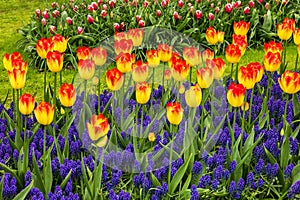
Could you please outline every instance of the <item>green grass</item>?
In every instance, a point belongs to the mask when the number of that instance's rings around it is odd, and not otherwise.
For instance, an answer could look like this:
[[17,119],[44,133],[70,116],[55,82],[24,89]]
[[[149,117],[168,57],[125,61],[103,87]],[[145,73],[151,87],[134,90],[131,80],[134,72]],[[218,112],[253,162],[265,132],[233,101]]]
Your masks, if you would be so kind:
[[[4,100],[9,91],[8,102],[12,101],[12,94],[10,84],[7,77],[7,73],[3,66],[2,60],[4,53],[11,53],[15,51],[18,51],[22,53],[22,50],[16,48],[16,42],[23,37],[18,33],[18,29],[22,27],[28,23],[30,18],[37,8],[44,10],[44,8],[49,7],[52,1],[42,1],[34,0],[30,1],[22,0],[0,0],[0,31],[0,53],[1,57],[0,68],[0,103]],[[43,92],[43,75],[44,74],[30,68],[28,71],[26,85],[22,92],[27,92],[32,94],[36,94],[37,101],[42,100]],[[248,49],[238,65],[243,66],[250,62],[258,61],[262,63],[263,61],[264,53],[263,49]],[[297,51],[296,46],[291,44],[287,49],[287,60],[289,70],[294,68]],[[74,75],[75,71],[67,70],[63,70],[63,82],[70,82]],[[47,80],[53,81],[53,74],[48,72]],[[229,68],[231,64],[227,64],[227,71]],[[155,74],[161,74],[157,69]],[[105,78],[102,75],[102,84]],[[69,2],[60,0],[62,1],[57,2]],[[151,70],[149,73],[152,74]]]

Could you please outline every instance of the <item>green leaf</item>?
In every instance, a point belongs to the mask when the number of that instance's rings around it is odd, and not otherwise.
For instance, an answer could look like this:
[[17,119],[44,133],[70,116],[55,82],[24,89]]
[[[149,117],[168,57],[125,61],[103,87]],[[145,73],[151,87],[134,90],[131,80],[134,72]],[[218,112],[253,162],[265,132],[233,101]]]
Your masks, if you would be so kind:
[[300,114],[300,104],[298,100],[298,96],[297,95],[293,95],[293,98],[294,112],[296,116],[299,112]]
[[4,196],[2,195],[3,193],[3,191],[4,179],[3,177],[0,183],[0,197]]
[[292,184],[293,184],[299,180],[300,180],[300,164],[296,165],[293,169],[292,174]]
[[262,28],[266,30],[266,31],[270,31],[272,27],[272,17],[270,9],[269,11],[268,9],[267,14],[264,21]]
[[34,184],[34,180],[32,180],[30,184],[14,197],[13,200],[24,200],[29,192],[32,188]]
[[34,149],[32,149],[32,159],[33,169],[34,175],[35,175],[33,179],[37,179],[35,181],[35,186],[45,195],[47,195],[43,181],[41,174],[41,173],[37,164],[36,158],[35,156]]
[[0,166],[5,172],[9,173],[14,177],[16,178],[18,185],[18,186],[22,186],[22,182],[20,178],[18,177],[16,173],[17,171],[12,169],[6,165],[0,162]]
[[[53,178],[52,171],[51,158],[50,153],[52,148],[50,149],[48,149],[48,154],[46,159],[47,159],[46,163],[45,164],[45,175],[44,173],[45,186],[46,194],[48,194],[51,190]],[[53,148],[53,145],[52,146]]]
[[169,192],[170,190],[169,194],[173,194],[175,191],[177,187],[182,180],[183,177],[186,172],[188,166],[192,156],[192,154],[189,159],[181,166],[175,174],[169,186]]
[[64,179],[60,185],[61,189],[64,189],[71,176],[72,172],[72,169],[71,169],[68,174]]
[[161,186],[161,184],[152,172],[150,172],[150,177],[152,181],[152,183],[154,187]]

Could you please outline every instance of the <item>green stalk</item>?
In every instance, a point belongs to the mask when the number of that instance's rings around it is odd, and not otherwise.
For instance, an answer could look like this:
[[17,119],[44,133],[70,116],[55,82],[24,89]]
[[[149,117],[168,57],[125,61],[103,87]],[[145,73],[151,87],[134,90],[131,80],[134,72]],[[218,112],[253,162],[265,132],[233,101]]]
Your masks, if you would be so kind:
[[168,179],[168,185],[170,186],[171,181],[171,177],[172,163],[173,146],[174,142],[172,141],[173,139],[174,134],[173,131],[173,126],[175,125],[171,124],[170,125],[170,131],[172,136],[172,140],[170,141],[171,143],[170,151],[169,164]]
[[164,80],[165,80],[164,76],[166,65],[166,61],[163,66],[163,70],[162,75],[163,73],[162,82],[162,97],[164,93]]
[[60,71],[60,85],[62,85],[62,71]]
[[84,102],[87,103],[87,80],[84,80]]
[[299,56],[297,52],[296,59],[295,67],[294,71],[296,72],[297,70],[298,58]]
[[99,80],[98,85],[98,113],[102,112],[100,110],[100,103],[101,101],[100,96],[101,92],[100,77],[101,73],[100,72],[100,67],[99,70],[99,78],[98,82]]
[[155,67],[153,67],[152,70],[153,70],[152,79],[152,89],[154,89],[154,81],[155,71]]
[[13,91],[13,100],[14,104],[13,117],[16,122],[17,117],[16,119],[16,105],[17,107],[16,103],[15,90],[16,89],[12,89]]
[[283,66],[284,68],[286,64],[286,53],[287,45],[287,41],[285,41],[284,50],[284,56],[283,61],[283,65],[280,66],[280,76],[283,72],[284,70]]
[[250,100],[250,104],[249,107],[250,105],[249,110],[249,116],[248,121],[250,125],[251,122],[252,108],[253,97],[254,93],[254,88],[252,88]]
[[57,86],[57,74],[55,71],[54,76],[54,93],[53,97],[54,113],[54,118],[53,123],[54,121],[53,130],[53,134],[55,134],[56,126],[56,114],[57,116],[56,107],[56,97],[57,93],[56,92],[57,88],[56,90]]
[[289,94],[286,94],[286,101],[284,111],[284,119],[288,118],[287,117],[287,110],[289,99]]
[[192,83],[192,71],[193,67],[191,65],[190,70],[190,83]]
[[15,139],[17,147],[20,149],[22,144],[21,137],[21,121],[20,114],[21,114],[18,108],[19,104],[20,93],[19,92],[21,91],[17,90],[16,89],[17,96],[16,103],[14,108],[16,112],[17,127],[16,130],[16,137]]
[[238,83],[238,63],[236,63],[236,70],[235,79],[235,83]]
[[44,100],[46,100],[46,88],[47,74],[47,70],[45,66],[44,73]]
[[24,130],[23,143],[24,159],[23,171],[25,174],[28,164],[28,153],[27,138],[26,134],[27,132],[27,117],[25,114],[24,119]]
[[234,65],[233,62],[231,66],[230,79],[232,79],[233,69]]

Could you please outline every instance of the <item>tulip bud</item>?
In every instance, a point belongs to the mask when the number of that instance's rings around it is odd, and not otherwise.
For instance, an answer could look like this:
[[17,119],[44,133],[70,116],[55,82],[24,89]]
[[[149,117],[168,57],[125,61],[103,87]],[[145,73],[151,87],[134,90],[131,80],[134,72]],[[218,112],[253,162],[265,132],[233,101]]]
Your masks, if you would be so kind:
[[47,65],[51,72],[59,72],[61,71],[63,66],[64,54],[62,54],[58,51],[53,51],[55,52],[49,51],[47,54]]
[[22,95],[19,100],[19,109],[20,113],[24,115],[28,115],[31,114],[34,108],[34,97],[29,94],[26,93]]
[[166,106],[167,108],[167,118],[170,123],[175,125],[179,125],[182,120],[183,116],[183,110],[179,102],[173,102],[175,103],[170,102],[169,103],[168,102]]
[[[108,119],[104,117],[105,116],[101,113],[98,115],[92,115],[90,123],[89,122],[86,124],[87,126],[89,136],[92,141],[97,141],[97,144],[96,144],[98,147],[105,146],[107,142],[107,134],[110,129],[110,126],[108,122]],[[97,140],[101,139],[100,140],[100,141]],[[100,144],[102,145],[99,145]]]
[[84,31],[84,29],[82,27],[78,27],[77,29],[78,35],[83,33]]
[[164,9],[168,4],[169,3],[165,0],[162,0],[161,5]]
[[51,106],[50,103],[46,102],[40,102],[37,106],[34,111],[35,116],[39,124],[44,125],[50,125],[52,123],[54,116],[54,106]]
[[178,0],[178,7],[181,8],[185,5],[184,4],[183,0]]
[[35,12],[37,17],[39,17],[41,13],[40,9],[36,9],[36,11]]
[[106,4],[103,4],[102,8],[103,10],[107,10],[108,9]]
[[51,34],[55,34],[56,30],[56,27],[52,25],[49,27],[49,29]]
[[91,12],[93,12],[94,8],[92,5],[88,5],[88,10]]
[[185,92],[185,100],[187,104],[189,107],[193,107],[195,108],[199,106],[202,100],[202,94],[200,86],[197,83],[195,86],[191,86],[190,89]]
[[122,86],[124,81],[124,77],[122,73],[116,68],[111,69],[107,70],[106,75],[106,80],[107,86],[110,90],[115,91],[119,90]]
[[145,25],[145,24],[144,20],[140,20],[138,24],[139,28],[143,28]]
[[120,30],[123,31],[125,30],[125,22],[121,22],[120,25]]
[[66,107],[70,107],[73,106],[76,100],[76,91],[73,85],[71,84],[64,83],[60,88],[58,94],[59,94],[59,98],[62,105]]
[[214,14],[213,13],[209,13],[208,17],[210,21],[214,20]]
[[116,4],[116,1],[114,0],[110,0],[109,3],[110,8],[114,8]]
[[88,59],[86,60],[79,60],[78,65],[78,70],[79,74],[82,79],[87,80],[91,79],[94,75],[95,71],[95,64],[92,60]]
[[97,66],[101,66],[105,64],[107,57],[107,53],[106,49],[102,48],[103,47],[99,47],[97,48],[93,48],[91,52],[92,59]]
[[149,4],[149,2],[148,1],[144,1],[143,5],[145,9],[146,8],[147,8]]
[[220,11],[220,7],[216,7],[215,12],[218,14]]
[[66,21],[68,24],[68,25],[72,25],[72,18],[70,17],[68,17],[67,16]]
[[44,27],[47,23],[47,20],[44,18],[42,18],[41,22]]
[[156,139],[155,133],[151,132],[148,134],[148,139],[150,142],[154,142]]
[[96,2],[92,2],[91,5],[93,6],[94,10],[97,10],[98,8],[98,6]]
[[156,14],[158,18],[159,17],[161,16],[161,10],[156,10]]
[[248,4],[250,8],[253,8],[255,4],[254,1],[251,0],[251,2],[250,0]]
[[136,88],[136,99],[139,104],[145,104],[149,101],[151,93],[151,88],[149,84],[145,82],[141,82],[143,83],[137,83]]
[[264,0],[256,0],[259,1],[257,2],[261,4],[263,1]]
[[88,23],[92,24],[94,21],[93,17],[90,15],[88,15],[87,18]]
[[244,8],[244,14],[247,15],[250,13],[250,8],[248,6]]
[[195,13],[195,17],[198,21],[198,19],[202,18],[202,11],[198,10],[197,9]]
[[44,11],[43,14],[43,18],[48,19],[49,17],[48,11]]
[[270,5],[271,4],[267,3],[265,5],[266,10],[269,10],[270,9]]
[[233,8],[231,4],[229,3],[228,2],[225,6],[225,10],[227,13],[231,13]]
[[114,26],[115,32],[118,32],[120,28],[120,27],[119,23],[114,23]]
[[227,95],[227,99],[230,105],[234,107],[238,107],[242,106],[244,102],[244,98],[246,90],[246,88],[241,84],[239,84],[231,83],[228,89]]

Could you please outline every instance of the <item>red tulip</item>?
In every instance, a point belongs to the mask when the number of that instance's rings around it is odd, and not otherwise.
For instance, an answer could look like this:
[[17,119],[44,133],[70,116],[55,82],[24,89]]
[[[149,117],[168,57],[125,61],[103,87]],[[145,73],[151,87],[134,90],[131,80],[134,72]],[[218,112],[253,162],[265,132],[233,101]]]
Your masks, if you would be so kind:
[[213,13],[209,13],[208,17],[210,21],[214,20],[214,14]]
[[195,18],[198,19],[202,18],[202,11],[198,10],[196,10],[195,14]]
[[158,18],[159,17],[161,16],[161,10],[156,10],[156,14]]
[[250,9],[247,5],[247,7],[245,7],[244,12],[245,15],[248,15],[250,13]]
[[233,8],[231,4],[229,3],[228,2],[225,6],[225,10],[227,13],[231,13]]
[[253,8],[255,4],[254,1],[251,0],[251,2],[250,0],[248,4],[250,8]]

